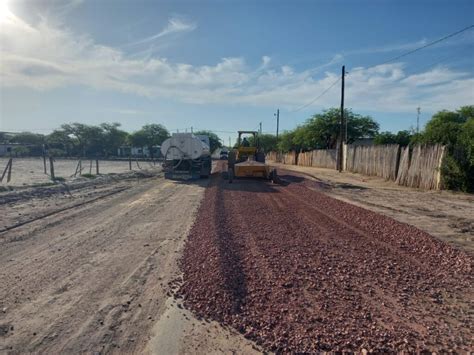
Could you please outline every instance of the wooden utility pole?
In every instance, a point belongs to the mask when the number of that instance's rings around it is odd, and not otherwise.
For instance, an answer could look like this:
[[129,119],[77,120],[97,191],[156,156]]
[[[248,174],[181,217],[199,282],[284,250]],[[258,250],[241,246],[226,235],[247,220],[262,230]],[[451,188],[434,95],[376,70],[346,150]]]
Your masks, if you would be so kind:
[[341,88],[341,96],[340,117],[340,126],[338,159],[339,157],[338,168],[339,172],[341,172],[343,167],[343,143],[346,141],[347,137],[344,137],[344,122],[344,91],[345,81],[344,83],[345,75],[345,66],[342,66],[342,74],[341,81],[342,79]]
[[259,133],[261,136],[262,132],[262,122],[260,122],[259,125]]
[[277,124],[276,127],[276,138],[278,141],[279,131],[279,109],[277,109],[277,113],[275,114],[273,115],[275,115],[277,120],[276,123]]
[[420,107],[417,107],[417,125],[416,132],[418,135],[419,131],[419,120],[421,109]]

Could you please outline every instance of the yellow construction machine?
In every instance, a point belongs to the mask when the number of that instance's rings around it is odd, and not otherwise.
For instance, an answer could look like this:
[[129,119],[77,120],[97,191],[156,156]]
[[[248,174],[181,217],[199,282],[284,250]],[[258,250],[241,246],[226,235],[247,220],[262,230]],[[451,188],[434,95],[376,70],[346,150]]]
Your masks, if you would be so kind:
[[[232,183],[233,179],[241,177],[262,178],[269,180],[276,183],[277,181],[277,174],[276,170],[265,163],[265,154],[260,148],[258,132],[254,131],[238,131],[238,138],[236,146],[228,153],[228,177],[229,183]],[[247,135],[251,136],[253,138],[250,142],[247,137]],[[245,136],[243,140],[241,136]]]

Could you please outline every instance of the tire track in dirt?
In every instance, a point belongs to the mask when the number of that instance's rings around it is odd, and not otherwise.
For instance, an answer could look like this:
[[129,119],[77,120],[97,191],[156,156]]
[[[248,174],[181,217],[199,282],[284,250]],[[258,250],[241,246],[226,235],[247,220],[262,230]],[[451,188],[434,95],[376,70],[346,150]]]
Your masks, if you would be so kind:
[[473,348],[473,329],[472,300],[474,295],[472,274],[473,260],[471,256],[448,245],[415,228],[378,214],[334,199],[314,190],[310,181],[288,175],[284,185],[276,186],[262,181],[236,180],[232,185],[216,176],[207,191],[186,245],[182,262],[184,281],[178,295],[184,297],[184,303],[199,316],[219,321],[232,326],[267,349],[279,352],[303,352],[348,350],[353,351],[365,349],[371,351],[469,350]]
[[5,312],[0,312],[0,351],[12,353],[87,353],[104,352],[141,353],[151,337],[154,323],[165,310],[169,282],[179,274],[177,263],[185,236],[191,224],[203,190],[203,186],[174,183],[162,180],[154,180],[94,203],[69,210],[7,232],[0,240],[0,309],[5,308]]

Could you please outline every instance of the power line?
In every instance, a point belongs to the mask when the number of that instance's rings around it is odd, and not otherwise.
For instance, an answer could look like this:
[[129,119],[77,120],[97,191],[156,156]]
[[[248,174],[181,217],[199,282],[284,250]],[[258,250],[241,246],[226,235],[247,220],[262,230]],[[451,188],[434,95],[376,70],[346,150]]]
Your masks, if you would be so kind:
[[[438,64],[445,62],[454,58],[458,59],[460,58],[460,54],[458,53],[454,53],[454,54],[447,56],[444,57],[437,60],[426,65],[426,64],[415,66],[414,71],[413,69],[407,72],[404,73],[407,75],[412,75],[416,73],[417,72],[428,69]],[[469,50],[470,49],[474,48],[473,46],[470,46]]]
[[[407,56],[424,49],[439,43],[462,33],[473,28],[474,28],[473,24],[462,29],[447,35],[420,47],[414,49],[392,58],[383,62],[364,68],[359,68],[354,70],[353,72],[370,69],[378,66],[392,62]],[[323,96],[334,86],[342,79],[339,78],[333,83],[318,96],[306,104],[303,105],[294,110],[288,111],[293,113],[298,111],[313,104]]]
[[302,109],[309,106],[315,102],[320,98],[323,96],[333,87],[342,79],[340,78],[339,78],[335,81],[318,96],[314,99],[306,104],[303,105],[294,110],[289,111],[291,112],[291,113],[300,111]]
[[460,30],[450,34],[431,42],[427,44],[402,54],[383,62],[375,65],[373,65],[365,69],[373,68],[374,67],[392,62],[419,51],[434,45],[448,39],[460,34],[470,29],[474,28],[474,25],[470,25]]

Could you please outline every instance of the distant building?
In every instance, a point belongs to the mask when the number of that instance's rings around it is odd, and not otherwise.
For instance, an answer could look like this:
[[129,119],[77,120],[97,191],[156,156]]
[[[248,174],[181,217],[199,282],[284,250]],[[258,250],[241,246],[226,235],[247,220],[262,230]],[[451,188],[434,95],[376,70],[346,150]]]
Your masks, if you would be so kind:
[[[0,156],[11,156],[26,155],[30,155],[32,151],[34,151],[36,147],[37,146],[29,144],[13,143],[0,143]],[[28,154],[24,153],[28,152]]]
[[[118,148],[118,152],[117,153],[119,157],[129,157],[130,155],[133,157],[151,157],[150,151],[149,151],[148,147],[138,147],[122,146]],[[161,155],[160,146],[153,146],[153,154],[154,158],[158,158],[162,156]]]

